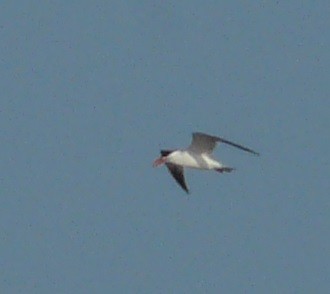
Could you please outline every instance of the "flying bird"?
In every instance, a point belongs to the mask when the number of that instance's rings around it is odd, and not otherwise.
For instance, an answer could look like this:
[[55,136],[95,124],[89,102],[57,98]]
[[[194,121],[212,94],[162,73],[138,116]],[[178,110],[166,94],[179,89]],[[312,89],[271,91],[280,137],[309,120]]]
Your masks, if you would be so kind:
[[227,140],[223,138],[214,136],[199,132],[192,133],[192,141],[189,147],[185,149],[171,150],[160,150],[161,156],[154,161],[153,166],[156,167],[165,164],[173,177],[182,188],[184,190],[189,194],[189,190],[186,183],[184,175],[184,167],[204,170],[214,170],[220,173],[233,171],[234,168],[226,166],[212,157],[212,153],[217,143],[224,143],[255,155],[259,155],[259,153],[254,151],[253,150],[238,144]]

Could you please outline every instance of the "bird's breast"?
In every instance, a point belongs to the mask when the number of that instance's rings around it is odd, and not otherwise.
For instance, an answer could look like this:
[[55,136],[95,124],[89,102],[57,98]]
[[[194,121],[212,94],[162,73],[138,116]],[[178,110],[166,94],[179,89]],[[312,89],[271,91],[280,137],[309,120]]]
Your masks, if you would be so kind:
[[204,169],[211,169],[218,168],[222,165],[221,164],[213,159],[207,154],[196,154],[191,152],[185,151],[177,151],[172,154],[168,157],[168,162],[185,167],[191,168]]

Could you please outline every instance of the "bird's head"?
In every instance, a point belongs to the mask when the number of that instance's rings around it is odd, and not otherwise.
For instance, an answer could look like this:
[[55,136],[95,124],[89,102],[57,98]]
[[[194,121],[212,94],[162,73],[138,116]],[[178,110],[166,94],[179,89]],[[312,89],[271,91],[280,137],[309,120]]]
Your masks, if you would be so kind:
[[156,167],[161,165],[167,162],[167,157],[174,151],[172,150],[161,150],[161,156],[156,159],[153,163],[153,167]]

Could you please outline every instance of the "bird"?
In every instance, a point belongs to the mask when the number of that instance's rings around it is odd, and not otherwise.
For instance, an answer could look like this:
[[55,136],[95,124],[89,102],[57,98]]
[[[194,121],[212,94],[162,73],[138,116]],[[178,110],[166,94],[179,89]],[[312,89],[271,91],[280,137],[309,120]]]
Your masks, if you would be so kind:
[[259,157],[259,153],[251,149],[223,138],[200,132],[194,132],[192,135],[192,141],[189,147],[185,149],[167,150],[161,150],[160,152],[161,156],[156,159],[153,163],[153,167],[157,167],[165,164],[171,174],[175,180],[188,195],[190,192],[186,183],[184,173],[184,168],[190,168],[204,170],[213,170],[220,173],[229,173],[236,169],[227,166],[213,158],[212,153],[218,143],[223,143],[237,148],[250,153]]

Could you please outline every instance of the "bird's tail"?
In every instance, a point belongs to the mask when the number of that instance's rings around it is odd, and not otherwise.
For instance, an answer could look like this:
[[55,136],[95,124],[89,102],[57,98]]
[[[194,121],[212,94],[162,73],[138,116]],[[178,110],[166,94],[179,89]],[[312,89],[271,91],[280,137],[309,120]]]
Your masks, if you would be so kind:
[[215,170],[220,173],[227,172],[227,173],[231,172],[235,170],[235,168],[227,167],[223,167],[219,168],[216,168]]

